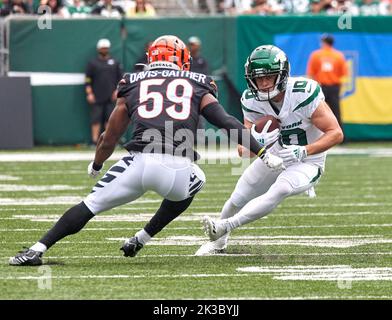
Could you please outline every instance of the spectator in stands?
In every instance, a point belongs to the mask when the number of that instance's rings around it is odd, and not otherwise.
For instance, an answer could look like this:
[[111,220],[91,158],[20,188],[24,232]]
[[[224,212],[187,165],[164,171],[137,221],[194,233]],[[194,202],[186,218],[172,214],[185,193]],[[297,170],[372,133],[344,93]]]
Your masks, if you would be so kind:
[[384,2],[386,6],[387,7],[388,7],[389,14],[391,14],[392,16],[392,0],[384,0],[381,2]]
[[333,1],[331,0],[310,0],[310,12],[314,14],[321,14],[325,13],[332,8],[331,2]]
[[155,9],[152,4],[144,0],[137,0],[133,3],[135,4],[129,8],[126,13],[126,16],[131,18],[142,17],[151,17],[156,16],[156,12]]
[[224,13],[227,15],[236,15],[241,14],[251,9],[252,0],[221,0],[223,1],[219,1],[218,8],[218,13]]
[[[61,1],[62,0],[41,0],[40,5],[41,6],[47,5],[46,6],[50,7],[51,13],[51,14],[60,16],[66,18],[70,17],[70,15],[67,9],[62,6]],[[41,13],[47,13],[45,12],[41,11],[43,12]]]
[[392,13],[392,0],[381,0],[381,2],[383,5],[384,6],[387,8],[387,14],[391,15]]
[[3,17],[9,15],[11,13],[10,0],[0,0],[0,17]]
[[3,2],[0,6],[0,16],[6,16],[12,14],[26,14],[31,13],[29,8],[27,4],[22,1],[24,0],[3,0]]
[[281,7],[276,1],[277,0],[254,0],[252,6],[250,10],[243,12],[247,14],[262,15],[272,15],[284,13]]
[[88,6],[86,6],[84,2],[80,0],[73,0],[73,5],[68,6],[67,9],[71,17],[76,18],[84,18],[89,16],[91,12],[91,8]]
[[104,126],[105,128],[110,115],[114,108],[114,103],[117,97],[117,93],[116,89],[119,81],[122,77],[123,72],[120,63],[110,56],[110,50],[111,44],[108,39],[100,39],[97,44],[98,57],[96,57],[88,63],[86,71],[86,97],[88,102],[91,106],[91,133],[92,143],[96,144]]
[[282,12],[288,13],[291,14],[304,14],[309,12],[310,1],[308,0],[282,0],[278,3],[281,7]]
[[334,0],[331,2],[331,6],[327,11],[327,13],[331,15],[339,15],[343,14],[348,13],[352,15],[358,15],[358,9],[356,5],[354,4],[352,0]]
[[97,5],[97,6],[93,8],[91,13],[94,15],[100,15],[104,17],[111,18],[118,18],[122,17],[125,13],[122,7],[120,6],[114,5],[112,4],[112,0],[104,0],[103,5]]
[[321,49],[312,52],[308,61],[307,72],[308,76],[318,82],[321,86],[325,96],[325,100],[332,110],[338,121],[340,126],[342,127],[341,123],[340,108],[340,89],[343,78],[347,76],[347,65],[343,53],[333,48],[334,42],[334,37],[328,34],[324,34],[321,39]]
[[207,75],[209,74],[209,70],[208,63],[206,59],[200,55],[201,47],[201,41],[198,37],[194,36],[193,36],[188,39],[188,45],[192,59],[191,70],[192,71],[205,74]]
[[217,13],[222,13],[222,11],[220,11],[220,0],[197,0],[197,4],[199,8],[199,11],[202,13],[213,15],[214,15]]
[[90,7],[93,8],[96,4],[97,6],[97,2],[99,1],[95,0],[84,0],[85,5]]
[[363,0],[359,2],[359,14],[362,15],[366,16],[373,15],[388,15],[389,13],[389,6],[387,2],[383,1],[381,2],[377,0]]

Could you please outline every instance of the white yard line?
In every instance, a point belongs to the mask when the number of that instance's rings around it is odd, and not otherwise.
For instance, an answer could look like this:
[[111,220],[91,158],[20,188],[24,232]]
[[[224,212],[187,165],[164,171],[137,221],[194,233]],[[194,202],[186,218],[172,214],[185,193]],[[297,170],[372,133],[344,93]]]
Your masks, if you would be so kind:
[[[347,248],[365,245],[376,244],[388,244],[392,243],[392,239],[372,235],[350,236],[335,235],[323,236],[306,236],[283,235],[279,236],[234,236],[230,238],[229,243],[231,245],[246,245],[269,246],[298,246],[328,248]],[[171,236],[164,238],[153,238],[148,245],[165,246],[191,246],[204,244],[206,241],[205,237],[187,236]],[[110,237],[105,240],[112,241],[123,241],[127,239],[122,237]]]
[[[77,190],[81,190],[87,188],[85,187],[78,186],[60,185],[27,185],[7,184],[0,184],[0,192],[4,192],[25,191],[58,191]],[[2,203],[3,198],[0,198],[0,206]],[[16,201],[20,200],[17,198],[15,198]]]
[[16,181],[21,180],[21,177],[8,175],[0,175],[0,181]]
[[[109,222],[147,222],[153,217],[154,213],[141,213],[139,208],[136,213],[124,214],[106,214],[98,215],[91,221],[96,223]],[[388,215],[392,215],[392,212],[373,212],[365,211],[363,212],[342,212],[332,213],[328,212],[306,213],[273,213],[269,216],[263,218],[264,221],[273,217],[290,217],[301,216],[305,217],[324,216],[353,216],[370,215],[375,216]],[[302,228],[319,228],[348,227],[353,226],[386,227],[390,227],[392,224],[339,224],[317,225],[308,224],[310,225],[276,226],[260,226],[256,227],[250,226],[241,227],[247,229],[279,229]],[[61,214],[15,214],[10,217],[0,217],[0,220],[29,220],[33,222],[56,222],[61,216]],[[200,213],[185,214],[178,217],[175,221],[178,222],[200,222],[203,216],[207,215],[211,217],[218,218],[221,213],[215,212],[198,212]],[[154,202],[158,200],[146,200],[140,199],[139,203]],[[8,211],[13,212],[19,210],[10,208],[9,210],[5,209],[0,211]],[[129,209],[119,208],[123,211],[130,211]],[[39,211],[43,209],[34,209],[33,211]]]
[[[0,198],[0,206],[16,206],[45,205],[71,204],[76,204],[84,200],[85,196],[53,196],[55,197],[35,198]],[[141,198],[133,202],[134,204],[147,203],[159,203],[163,200],[153,199],[145,199]]]
[[[246,274],[237,274],[221,273],[219,274],[161,274],[155,275],[151,274],[141,275],[115,274],[117,275],[86,275],[64,276],[51,276],[51,279],[121,279],[128,278],[132,279],[157,278],[210,278],[239,277],[247,277],[252,275]],[[35,280],[42,279],[42,276],[0,276],[0,280]]]
[[[193,257],[196,259],[213,256],[216,257],[268,257],[276,256],[279,257],[292,257],[315,256],[378,256],[387,256],[392,255],[392,252],[356,252],[352,253],[332,252],[320,252],[316,253],[270,253],[266,254],[260,253],[261,254],[238,253],[226,253],[216,254],[209,256],[196,256],[193,254],[139,254],[136,259],[147,258],[145,259],[156,258],[170,258]],[[45,255],[43,260],[60,259],[68,260],[71,259],[124,259],[124,257],[120,255],[111,255],[73,256],[55,256]],[[0,258],[1,260],[8,261],[9,257],[4,256]]]
[[[83,200],[86,195],[81,196],[57,196],[41,198],[0,198],[0,206],[15,205],[45,205],[68,204],[74,204],[76,200],[78,202]],[[290,204],[290,207],[297,208],[325,208],[326,204],[329,207],[376,207],[380,206],[387,207],[391,207],[392,203],[386,202],[359,202],[355,203],[349,202],[344,203],[306,203]],[[163,199],[147,199],[141,198],[130,203],[129,205],[134,205],[140,203],[160,203]],[[195,205],[193,209],[202,208],[220,207],[220,205],[206,206],[199,206]],[[204,200],[198,200],[198,203],[208,202],[212,201],[209,198]],[[121,207],[121,209],[127,208],[129,207]],[[128,209],[136,209],[132,207]],[[85,187],[79,187],[82,189]]]
[[[349,266],[340,265],[324,266],[313,266],[308,266],[267,267],[249,267],[237,268],[238,273],[220,273],[210,274],[206,273],[186,274],[158,274],[134,275],[124,274],[94,275],[90,274],[86,275],[61,276],[51,275],[50,279],[59,279],[63,280],[76,279],[86,280],[95,279],[138,279],[151,278],[160,279],[164,278],[171,279],[196,278],[221,278],[261,276],[259,275],[272,276],[277,280],[300,280],[323,281],[388,281],[392,280],[392,268],[381,267],[367,268],[353,268]],[[44,276],[33,276],[0,276],[0,280],[42,280]]]
[[[345,225],[303,225],[281,226],[268,226],[246,227],[241,227],[240,230],[245,230],[284,229],[303,229],[334,228],[351,228],[353,227],[358,228],[381,227],[383,228],[388,227],[392,227],[392,224],[347,224]],[[82,229],[85,231],[118,231],[139,230],[141,227],[119,227],[97,228],[90,228],[89,227]],[[20,232],[43,231],[47,231],[47,228],[17,228],[15,229],[0,229],[0,232]],[[203,227],[168,227],[164,230],[201,230]]]
[[[91,150],[92,151],[74,151],[52,152],[22,152],[0,153],[0,162],[49,162],[62,161],[60,162],[69,161],[90,161],[93,159],[95,151]],[[380,157],[392,157],[392,148],[355,148],[333,147],[328,153],[332,155],[362,155]],[[204,150],[202,149],[198,150],[201,156],[201,161],[206,160],[216,160],[235,159],[237,163],[239,161],[237,151],[236,149],[214,150],[213,146],[212,148]],[[124,150],[119,150],[114,152],[110,159],[111,160],[119,160],[128,153]]]
[[301,266],[295,265],[297,266],[265,266],[267,267],[251,266],[236,268],[239,272],[264,274],[273,276],[273,279],[280,280],[300,280],[323,281],[392,281],[392,268],[386,267],[378,267],[354,268],[348,265],[322,265],[324,266],[310,265]]
[[[302,246],[309,247],[332,248],[349,248],[363,245],[382,244],[388,244],[392,243],[392,238],[385,238],[380,235],[355,235],[351,236],[345,235],[311,236],[283,235],[276,235],[274,236],[232,236],[229,240],[229,245],[278,246]],[[170,236],[163,238],[154,238],[147,244],[150,246],[200,246],[206,242],[208,238],[201,236]],[[63,245],[94,244],[111,244],[114,242],[122,242],[128,238],[124,237],[109,237],[104,241],[69,241],[67,240],[59,242]],[[25,245],[27,241],[1,241],[0,244],[18,244]]]
[[[392,244],[392,239],[375,236],[364,235],[360,237],[356,236],[342,236],[337,236],[234,236],[230,238],[229,243],[232,245],[247,245],[270,246],[302,246],[309,247],[332,248],[347,248],[365,245],[376,244]],[[173,236],[159,239],[153,239],[148,245],[167,246],[171,245],[176,246],[183,245],[181,246],[201,245],[205,243],[206,241],[204,237],[185,236]],[[127,238],[105,238],[110,241],[123,241]]]

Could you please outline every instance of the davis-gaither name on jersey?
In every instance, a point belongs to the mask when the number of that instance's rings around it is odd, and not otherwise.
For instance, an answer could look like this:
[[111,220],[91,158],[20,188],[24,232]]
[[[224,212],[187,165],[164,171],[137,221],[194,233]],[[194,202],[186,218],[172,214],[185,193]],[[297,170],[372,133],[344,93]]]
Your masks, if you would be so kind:
[[183,77],[191,79],[204,84],[206,83],[206,75],[189,71],[169,70],[166,69],[162,70],[152,70],[144,71],[137,73],[128,74],[130,84],[141,80],[147,78],[162,77],[166,78],[167,77]]

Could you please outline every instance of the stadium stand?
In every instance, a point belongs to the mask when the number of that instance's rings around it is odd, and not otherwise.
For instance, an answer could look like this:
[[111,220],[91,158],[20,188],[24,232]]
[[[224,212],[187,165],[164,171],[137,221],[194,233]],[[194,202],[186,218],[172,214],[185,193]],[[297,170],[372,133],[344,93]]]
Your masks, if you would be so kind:
[[[392,7],[391,0],[279,0],[147,0],[145,4],[154,9],[149,9],[147,14],[137,14],[136,17],[149,17],[153,16],[164,17],[188,17],[218,15],[260,15],[264,16],[271,15],[336,15],[349,14],[353,16],[363,16],[390,15],[392,12]],[[15,15],[36,14],[40,4],[47,3],[52,9],[52,14],[68,18],[75,14],[75,17],[85,17],[91,14],[89,12],[104,4],[104,1],[91,0],[79,1],[69,0],[0,0],[0,16]],[[132,0],[113,0],[113,6],[119,6],[126,11],[132,12],[136,1]],[[135,14],[127,14],[126,17],[135,17]]]

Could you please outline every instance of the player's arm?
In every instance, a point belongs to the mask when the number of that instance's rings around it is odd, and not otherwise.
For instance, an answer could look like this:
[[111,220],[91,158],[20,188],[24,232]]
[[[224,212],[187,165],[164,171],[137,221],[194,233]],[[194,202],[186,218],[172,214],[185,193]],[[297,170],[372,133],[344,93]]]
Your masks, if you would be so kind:
[[[94,160],[91,165],[93,169],[99,173],[99,172],[102,167],[104,162],[111,156],[114,150],[116,145],[120,138],[124,133],[130,121],[126,104],[125,98],[118,98],[116,105],[108,121],[107,127],[105,131],[100,136],[98,141]],[[90,175],[95,176],[95,175],[89,172]]]
[[306,148],[307,154],[310,155],[320,153],[325,151],[329,149],[335,145],[341,143],[343,140],[344,136],[336,118],[331,110],[325,101],[323,99],[318,106],[311,116],[311,120],[314,125],[324,133],[318,140],[313,143],[307,145]]
[[[200,109],[203,116],[212,124],[222,129],[226,129],[230,139],[234,140],[241,145],[245,145],[254,153],[263,160],[265,164],[273,170],[279,170],[284,168],[282,159],[271,154],[266,151],[266,148],[261,146],[254,137],[250,134],[250,130],[248,130],[234,117],[228,114],[212,94],[208,93],[202,99]],[[232,130],[237,133],[234,137],[230,134]]]
[[85,77],[85,88],[86,98],[88,102],[88,103],[93,104],[95,103],[95,96],[93,92],[92,86],[93,70],[93,65],[90,63],[89,63],[86,70]]
[[[249,152],[249,150],[243,146],[239,144],[238,144],[237,148],[239,156],[242,157],[248,156],[252,158],[256,156],[257,155],[252,152]],[[244,118],[244,127],[248,129],[252,129],[251,128],[254,123]]]
[[[202,99],[200,109],[203,116],[212,124],[216,126],[221,129],[226,129],[229,135],[229,139],[233,139],[230,134],[231,129],[237,131],[238,141],[239,144],[244,144],[245,142],[250,141],[249,146],[251,151],[260,156],[261,154],[265,153],[265,148],[261,147],[259,143],[251,136],[249,130],[245,130],[246,128],[234,117],[228,114],[212,94],[208,93]],[[245,133],[249,133],[245,136]]]
[[245,128],[250,129],[252,126],[253,124],[254,123],[246,119],[244,119],[244,124]]

